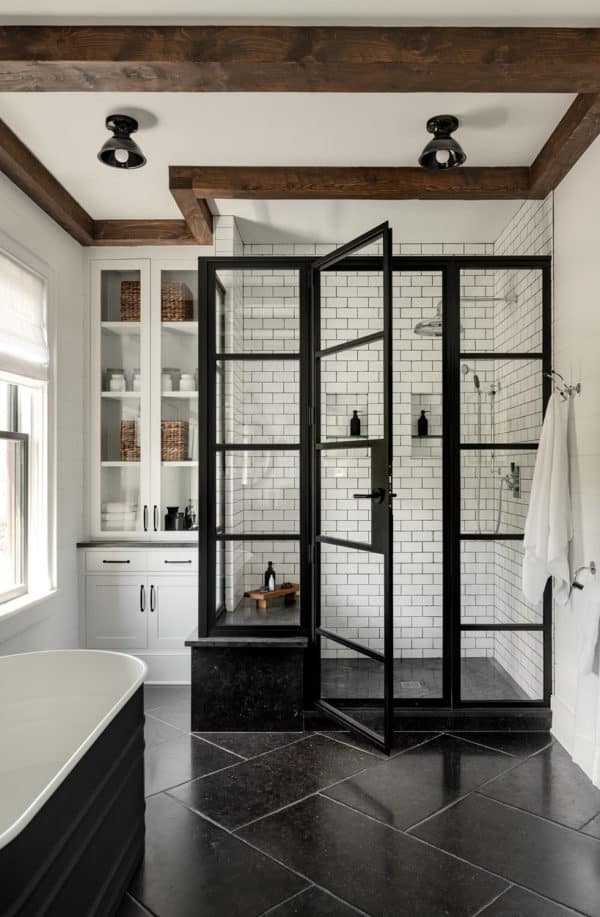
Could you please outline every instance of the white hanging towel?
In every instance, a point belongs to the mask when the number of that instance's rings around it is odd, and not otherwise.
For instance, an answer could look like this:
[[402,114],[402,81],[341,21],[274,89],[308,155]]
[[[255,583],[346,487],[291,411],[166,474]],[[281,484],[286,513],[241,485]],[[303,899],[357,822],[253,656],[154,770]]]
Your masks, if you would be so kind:
[[571,507],[567,434],[569,402],[554,392],[549,402],[545,417],[537,454],[529,506],[524,535],[523,592],[527,600],[533,605],[541,601],[548,577],[554,577],[554,598],[563,605],[569,598],[571,581],[568,552],[572,534]]

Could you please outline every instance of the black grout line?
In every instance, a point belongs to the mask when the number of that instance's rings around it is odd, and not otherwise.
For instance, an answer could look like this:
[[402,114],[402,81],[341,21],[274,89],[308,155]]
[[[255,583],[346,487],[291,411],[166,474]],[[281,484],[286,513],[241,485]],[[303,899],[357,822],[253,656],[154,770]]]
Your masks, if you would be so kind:
[[197,733],[191,732],[190,735],[210,745],[236,757],[238,757],[242,763],[250,759],[221,745],[208,739],[203,735]]
[[[133,900],[135,904],[139,906],[144,912],[152,917],[160,917],[157,912],[153,911],[140,899],[139,899],[132,893],[128,890],[125,894],[124,898],[128,897]],[[122,899],[121,904],[122,904],[124,899]]]

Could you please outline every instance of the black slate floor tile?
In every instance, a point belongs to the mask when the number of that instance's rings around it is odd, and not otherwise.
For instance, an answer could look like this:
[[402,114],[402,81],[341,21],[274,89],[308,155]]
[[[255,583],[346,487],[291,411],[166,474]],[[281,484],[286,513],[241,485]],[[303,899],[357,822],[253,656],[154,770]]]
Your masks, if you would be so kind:
[[[334,731],[328,731],[320,730],[321,734],[343,743],[351,745],[363,751],[367,751],[384,760],[388,760],[388,756],[381,752],[376,748],[367,740],[351,732],[342,730]],[[396,732],[394,735],[394,741],[391,756],[401,753],[407,749],[429,740],[438,734],[434,732]]]
[[337,899],[328,893],[314,886],[313,885],[290,900],[269,911],[268,917],[354,917],[361,912]]
[[178,705],[190,707],[191,701],[191,685],[144,685],[144,706],[146,711],[161,706],[176,706]]
[[126,893],[115,916],[116,917],[152,917],[148,911]]
[[131,891],[152,913],[161,917],[214,917],[255,917],[299,891],[308,883],[163,794],[148,800],[146,815],[146,843],[145,858],[132,883]]
[[144,731],[145,747],[149,749],[164,742],[179,738],[184,734],[182,731],[155,718],[150,714],[146,714],[145,717]]
[[576,917],[576,912],[522,889],[513,886],[488,907],[481,912],[481,917],[571,917]]
[[456,731],[452,734],[516,756],[522,757],[529,756],[553,743],[553,739],[550,733],[546,732],[478,732]]
[[150,795],[220,769],[239,761],[239,759],[225,751],[191,735],[181,735],[177,738],[158,744],[145,750],[145,790],[146,796]]
[[147,711],[152,717],[168,724],[188,734],[191,732],[191,707],[182,703],[154,707]]
[[427,817],[516,763],[514,759],[504,754],[446,735],[442,735],[369,770],[342,782],[323,793],[394,827],[404,829]]
[[593,837],[600,838],[600,814],[582,826],[580,830],[584,833],[589,835]]
[[430,843],[565,905],[592,917],[600,917],[600,841],[517,809],[499,803],[480,794],[472,794],[449,809],[435,816],[414,829],[413,833]]
[[255,733],[251,732],[217,733],[193,733],[213,743],[246,759],[251,758],[298,740],[308,735],[307,733],[299,732],[288,733],[284,732],[267,732]]
[[482,790],[485,795],[553,820],[573,828],[580,828],[593,816],[600,813],[600,792],[557,742],[547,749],[529,758],[511,771],[499,777]]
[[281,860],[346,901],[376,917],[463,917],[472,915],[502,891],[505,883],[483,871],[465,864],[386,826],[321,796],[317,795],[242,829],[240,835],[258,848]]
[[314,735],[251,760],[240,763],[227,771],[190,782],[174,790],[173,794],[186,805],[204,814],[225,827],[234,829],[302,798],[334,782],[368,767],[377,765],[379,759],[319,735]]

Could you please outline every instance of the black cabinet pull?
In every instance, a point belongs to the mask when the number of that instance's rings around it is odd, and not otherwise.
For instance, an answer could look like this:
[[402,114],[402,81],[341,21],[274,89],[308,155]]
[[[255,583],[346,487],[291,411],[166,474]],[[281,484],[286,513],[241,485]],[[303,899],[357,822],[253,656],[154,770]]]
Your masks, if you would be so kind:
[[148,531],[148,506],[144,504],[143,513],[143,525],[144,531]]
[[158,532],[159,530],[158,511],[158,506],[154,504],[153,511],[153,518],[154,532]]
[[164,562],[166,564],[191,564],[192,560],[191,559],[183,560],[169,560],[165,559]]
[[103,559],[102,562],[104,564],[129,564],[131,561],[128,559],[121,559],[117,560]]
[[156,594],[154,585],[150,585],[150,611],[154,613],[156,606],[155,602],[155,598]]
[[145,588],[143,584],[140,587],[140,612],[144,613],[145,609],[145,605],[146,601],[145,598]]

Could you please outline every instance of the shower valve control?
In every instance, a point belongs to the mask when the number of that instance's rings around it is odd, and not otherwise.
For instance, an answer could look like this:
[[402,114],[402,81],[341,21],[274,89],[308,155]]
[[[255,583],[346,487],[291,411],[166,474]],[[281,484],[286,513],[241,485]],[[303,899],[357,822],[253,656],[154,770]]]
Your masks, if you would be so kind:
[[504,478],[508,489],[512,491],[512,496],[518,499],[521,495],[520,468],[515,462],[511,462],[510,467],[510,472]]

